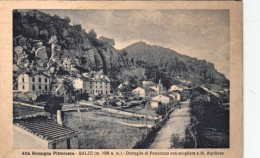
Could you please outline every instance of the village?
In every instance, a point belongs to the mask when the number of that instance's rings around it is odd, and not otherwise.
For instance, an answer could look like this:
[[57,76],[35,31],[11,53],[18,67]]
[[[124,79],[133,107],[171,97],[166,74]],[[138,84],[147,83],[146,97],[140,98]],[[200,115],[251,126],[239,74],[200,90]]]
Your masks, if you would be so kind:
[[[14,97],[14,120],[15,130],[16,148],[31,148],[37,145],[40,148],[50,148],[54,149],[65,148],[134,148],[141,144],[147,143],[147,139],[150,140],[169,118],[169,115],[176,109],[180,109],[184,104],[186,105],[189,99],[193,89],[180,85],[173,85],[167,90],[162,84],[160,80],[156,83],[149,81],[143,81],[142,85],[130,91],[125,91],[124,86],[127,86],[127,81],[121,84],[113,91],[111,88],[111,81],[107,76],[97,72],[93,74],[86,74],[79,77],[56,77],[57,84],[50,85],[51,79],[47,74],[41,73],[25,73],[18,76],[18,89],[13,91]],[[209,101],[212,96],[217,97],[224,92],[211,91],[205,87],[201,86],[200,89],[207,93]],[[61,108],[54,108],[54,112],[50,116],[46,107],[47,103],[54,107],[60,104]],[[30,142],[18,141],[25,137]]]
[[158,46],[153,46],[141,41],[119,49],[115,48],[115,39],[100,36],[92,29],[86,31],[81,24],[72,24],[69,17],[62,18],[56,15],[52,16],[44,11],[32,10],[26,11],[14,10],[13,48],[13,114],[14,148],[19,149],[112,149],[153,148],[157,149],[178,148],[229,147],[229,80],[215,69],[214,64],[207,61],[182,55],[170,49]]

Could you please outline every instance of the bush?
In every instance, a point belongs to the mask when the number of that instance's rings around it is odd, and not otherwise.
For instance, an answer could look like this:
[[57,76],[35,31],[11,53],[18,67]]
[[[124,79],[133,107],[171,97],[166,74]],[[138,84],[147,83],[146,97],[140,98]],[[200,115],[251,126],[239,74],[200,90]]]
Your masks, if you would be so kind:
[[184,139],[182,138],[180,138],[180,136],[176,134],[173,134],[171,137],[171,141],[170,139],[171,144],[171,148],[183,148],[184,146]]
[[156,114],[163,115],[164,116],[166,114],[167,110],[167,105],[166,104],[162,104],[160,101],[158,104],[158,108],[156,110]]

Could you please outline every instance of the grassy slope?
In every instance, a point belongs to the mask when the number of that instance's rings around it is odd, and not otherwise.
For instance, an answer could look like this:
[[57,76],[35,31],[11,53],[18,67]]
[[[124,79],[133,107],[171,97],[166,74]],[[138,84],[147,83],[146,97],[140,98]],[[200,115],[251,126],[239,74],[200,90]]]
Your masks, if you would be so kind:
[[93,114],[93,112],[89,113],[81,113],[82,125],[80,121],[79,113],[75,112],[66,113],[66,123],[69,127],[78,131],[79,133],[79,148],[91,149],[123,149],[132,148],[136,143],[142,139],[142,136],[145,131],[144,129],[141,129],[124,125],[114,122],[114,118],[108,117],[104,117]]

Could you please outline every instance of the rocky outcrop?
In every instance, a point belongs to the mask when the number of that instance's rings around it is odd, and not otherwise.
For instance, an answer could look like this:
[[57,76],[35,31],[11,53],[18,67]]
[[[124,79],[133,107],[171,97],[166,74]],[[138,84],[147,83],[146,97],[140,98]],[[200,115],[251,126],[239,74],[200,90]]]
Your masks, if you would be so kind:
[[[128,57],[120,54],[113,46],[116,42],[112,39],[101,36],[98,40],[96,33],[92,30],[87,33],[82,29],[81,25],[69,25],[69,18],[62,19],[57,16],[51,16],[39,11],[35,10],[25,12],[21,12],[14,10],[14,41],[13,39],[14,46],[14,64],[22,71],[45,71],[54,76],[59,70],[60,74],[66,74],[71,71],[75,72],[75,68],[79,70],[80,73],[84,73],[88,71],[101,71],[107,75],[111,73],[116,74],[120,68],[125,68],[133,66],[128,58]],[[67,73],[63,72],[67,70]]]

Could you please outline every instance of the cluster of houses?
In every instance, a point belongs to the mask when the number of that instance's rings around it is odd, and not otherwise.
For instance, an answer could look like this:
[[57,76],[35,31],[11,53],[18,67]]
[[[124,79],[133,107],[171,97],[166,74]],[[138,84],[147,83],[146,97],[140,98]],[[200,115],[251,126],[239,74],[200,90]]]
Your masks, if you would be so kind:
[[145,99],[150,100],[152,109],[153,108],[158,108],[160,104],[174,105],[178,103],[179,101],[184,100],[189,98],[190,94],[190,89],[186,87],[182,87],[182,89],[180,86],[172,85],[170,89],[167,91],[165,87],[162,84],[160,79],[158,84],[153,83],[155,82],[147,81],[143,81],[141,87],[138,87],[132,91],[133,95],[136,97],[144,98]]
[[[132,95],[137,98],[141,98],[151,100],[152,107],[157,108],[159,103],[163,103],[167,104],[184,100],[188,98],[190,94],[190,89],[186,87],[181,87],[176,85],[172,85],[170,89],[168,90],[164,87],[160,80],[158,84],[151,81],[143,81],[141,86],[136,88],[132,91]],[[34,92],[38,96],[42,94],[49,93],[53,93],[57,96],[65,96],[66,87],[62,82],[52,86],[50,86],[50,78],[47,74],[41,73],[24,73],[19,75],[17,79],[18,81],[18,92]],[[73,80],[73,87],[78,91],[82,93],[86,93],[92,95],[111,95],[111,81],[106,75],[100,74],[102,75],[95,75],[91,77],[78,77]]]
[[[68,94],[72,95],[75,88],[75,90],[76,90],[82,93],[86,93],[96,95],[110,95],[111,93],[111,81],[107,76],[103,75],[96,75],[93,77],[78,77],[73,79],[73,85],[74,89],[72,89],[68,90],[65,88],[67,88],[62,81],[63,81],[63,78],[60,78],[60,82],[59,80],[56,84],[51,85],[51,80],[49,75],[42,73],[22,73],[24,74],[20,74],[17,78],[17,81],[18,85],[17,90],[14,91],[15,96],[19,94],[21,93],[19,92],[28,93],[33,93],[38,96],[45,94],[54,94],[57,96],[65,96],[64,94],[69,91],[70,93]],[[68,98],[72,98],[70,95]]]
[[[189,98],[190,94],[190,89],[182,86],[172,85],[169,90],[164,87],[160,80],[158,84],[151,81],[143,81],[141,86],[134,89],[131,93],[136,98],[141,98],[146,99],[151,101],[151,106],[156,109],[160,103],[167,104],[175,103]],[[47,74],[41,73],[23,73],[18,76],[18,92],[35,92],[38,96],[42,94],[49,93],[53,93],[57,96],[63,96],[65,98],[66,86],[61,82],[51,87],[50,84],[50,78]],[[86,93],[90,95],[111,95],[111,80],[106,76],[102,74],[98,74],[91,77],[78,77],[73,80],[73,87],[81,93]],[[70,92],[69,95],[74,94]],[[72,97],[67,97],[70,98]]]

